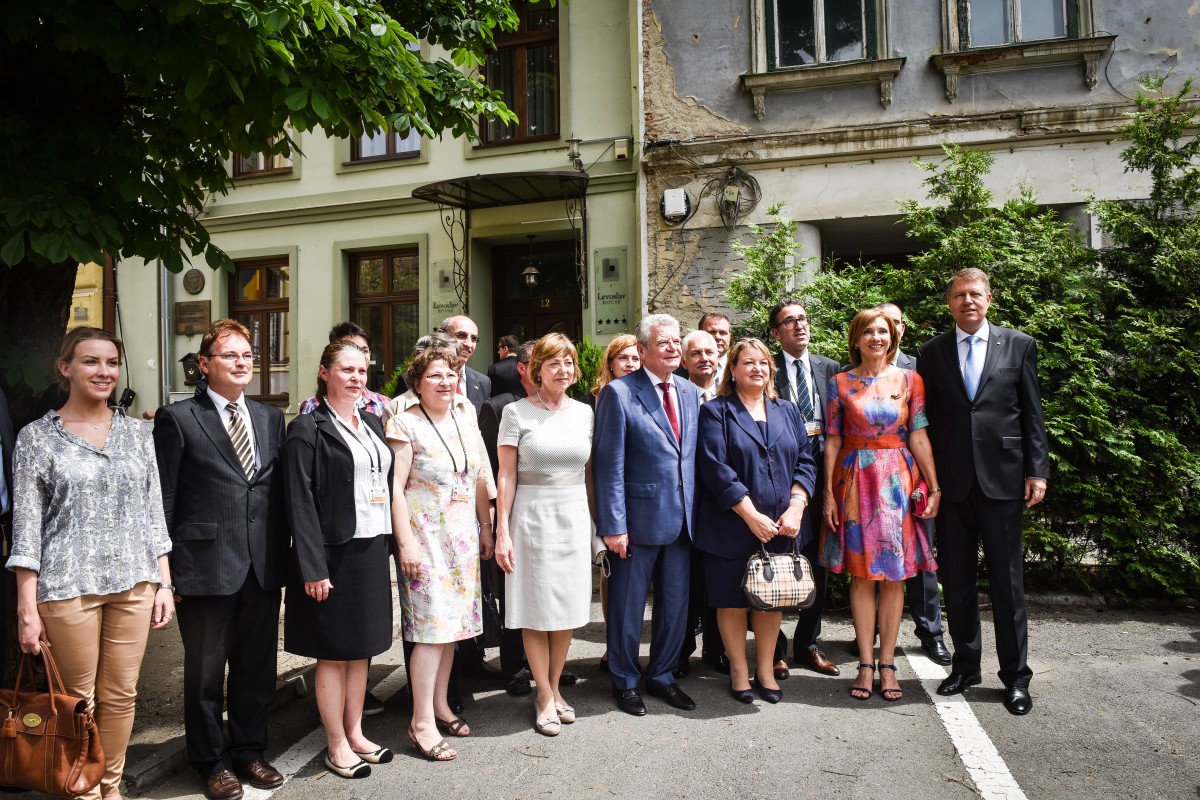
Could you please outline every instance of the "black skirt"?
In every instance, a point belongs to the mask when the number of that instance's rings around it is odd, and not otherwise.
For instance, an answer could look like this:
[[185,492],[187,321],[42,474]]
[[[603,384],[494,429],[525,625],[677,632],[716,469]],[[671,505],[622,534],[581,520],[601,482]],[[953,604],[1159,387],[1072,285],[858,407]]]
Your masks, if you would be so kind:
[[326,546],[325,550],[332,587],[326,600],[320,604],[307,595],[293,556],[293,568],[290,572],[285,601],[284,648],[288,653],[324,660],[344,661],[366,659],[387,651],[392,645],[392,609],[387,535],[352,539],[344,545]]
[[[748,560],[757,549],[738,559],[731,559],[704,552],[704,572],[707,606],[714,608],[748,608],[742,585]],[[792,551],[793,540],[777,536],[766,545],[767,552],[781,552]]]

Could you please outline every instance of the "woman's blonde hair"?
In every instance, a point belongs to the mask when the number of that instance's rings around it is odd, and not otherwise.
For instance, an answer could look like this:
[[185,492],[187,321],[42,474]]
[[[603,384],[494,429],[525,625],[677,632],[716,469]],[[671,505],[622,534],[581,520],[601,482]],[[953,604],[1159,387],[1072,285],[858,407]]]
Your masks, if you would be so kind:
[[730,348],[725,369],[717,390],[717,396],[728,396],[734,393],[735,389],[732,371],[739,361],[743,352],[748,349],[756,350],[767,359],[769,372],[764,392],[765,398],[773,400],[779,396],[776,387],[776,367],[774,358],[765,344],[757,338],[746,338],[738,341]]
[[578,355],[575,347],[568,337],[561,333],[555,332],[546,334],[535,342],[530,356],[528,371],[529,380],[537,386],[541,387],[541,380],[540,371],[545,362],[558,358],[570,357],[573,363],[573,370],[572,385],[578,379],[579,375]]
[[630,334],[618,334],[607,346],[591,391],[593,396],[597,396],[603,387],[615,379],[612,367],[612,361],[624,350],[631,346],[637,346],[636,338]]

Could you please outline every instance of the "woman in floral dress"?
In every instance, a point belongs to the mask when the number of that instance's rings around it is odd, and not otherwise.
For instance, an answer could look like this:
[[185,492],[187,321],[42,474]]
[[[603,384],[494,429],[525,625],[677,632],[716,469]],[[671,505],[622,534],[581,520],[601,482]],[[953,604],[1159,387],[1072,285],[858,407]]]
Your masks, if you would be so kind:
[[[929,486],[930,502],[921,519],[935,517],[940,499],[931,448],[927,437],[923,381],[916,372],[899,368],[892,363],[900,346],[894,323],[881,310],[860,311],[851,322],[849,337],[851,368],[829,379],[826,421],[825,474],[825,523],[821,543],[821,563],[832,572],[851,574],[851,606],[860,655],[872,655],[876,628],[879,632],[879,674],[882,699],[894,702],[902,697],[895,671],[894,652],[903,610],[904,582],[919,570],[936,570],[933,553],[911,509],[911,495],[922,475]],[[850,692],[855,699],[866,700],[872,695],[875,662],[862,662]]]
[[469,726],[452,712],[446,698],[455,642],[482,634],[479,562],[491,556],[492,542],[489,501],[481,467],[489,462],[477,427],[457,418],[453,402],[459,376],[457,355],[449,349],[433,347],[414,357],[407,374],[408,385],[416,392],[421,402],[388,419],[386,431],[395,455],[393,494],[393,529],[400,554],[402,633],[414,646],[408,667],[415,705],[408,737],[427,759],[445,762],[458,755],[439,734],[439,729],[460,737],[470,735]]

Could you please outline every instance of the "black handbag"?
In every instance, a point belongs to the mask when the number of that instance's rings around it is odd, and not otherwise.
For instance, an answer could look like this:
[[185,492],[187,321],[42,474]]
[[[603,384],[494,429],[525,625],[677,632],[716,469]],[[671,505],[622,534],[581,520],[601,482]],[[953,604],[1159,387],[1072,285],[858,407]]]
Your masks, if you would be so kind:
[[754,610],[763,611],[803,610],[811,607],[816,601],[816,588],[811,565],[807,558],[800,553],[793,539],[793,547],[791,551],[780,553],[768,553],[764,545],[760,545],[760,551],[749,556],[742,585],[749,607]]

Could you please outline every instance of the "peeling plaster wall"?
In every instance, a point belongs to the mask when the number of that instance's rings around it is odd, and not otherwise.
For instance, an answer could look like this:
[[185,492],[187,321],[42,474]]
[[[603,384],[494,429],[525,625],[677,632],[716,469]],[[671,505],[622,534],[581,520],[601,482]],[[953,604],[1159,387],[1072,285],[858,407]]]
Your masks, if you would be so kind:
[[1011,196],[1028,180],[1044,204],[1081,205],[1090,192],[1109,199],[1146,196],[1145,179],[1125,173],[1118,157],[1123,145],[1113,136],[1143,74],[1174,70],[1168,89],[1176,89],[1187,76],[1200,76],[1200,0],[1152,2],[1149,8],[1112,0],[1093,0],[1096,33],[1118,35],[1113,48],[1101,58],[1097,86],[1090,91],[1084,84],[1082,65],[1058,66],[960,76],[956,104],[945,100],[945,78],[929,59],[942,48],[942,0],[888,0],[889,56],[908,58],[894,82],[891,107],[882,108],[877,85],[836,87],[802,92],[768,94],[764,120],[755,119],[750,95],[740,87],[739,75],[751,70],[751,0],[646,0],[643,19],[646,144],[642,165],[646,180],[647,299],[653,310],[676,314],[689,327],[706,309],[723,308],[725,281],[740,267],[728,243],[749,235],[745,226],[727,232],[716,216],[711,193],[681,229],[662,220],[657,206],[665,188],[685,188],[694,204],[705,181],[731,163],[756,177],[763,195],[747,221],[764,223],[767,205],[784,200],[788,216],[828,228],[840,220],[880,220],[879,226],[891,226],[899,200],[924,198],[923,172],[912,165],[913,155],[936,158],[941,142],[954,141],[990,149],[998,159],[989,182],[998,202]]

